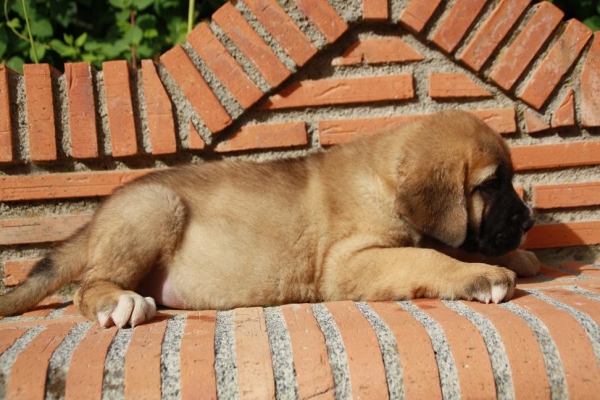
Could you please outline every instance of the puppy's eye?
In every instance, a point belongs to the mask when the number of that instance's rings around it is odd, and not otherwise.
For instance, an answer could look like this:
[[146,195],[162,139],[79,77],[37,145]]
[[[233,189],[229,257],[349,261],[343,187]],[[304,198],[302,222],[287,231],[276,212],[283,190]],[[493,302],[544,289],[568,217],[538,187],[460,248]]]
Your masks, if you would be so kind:
[[488,180],[477,186],[476,190],[487,191],[492,191],[498,189],[500,185],[500,180],[497,178],[493,178]]

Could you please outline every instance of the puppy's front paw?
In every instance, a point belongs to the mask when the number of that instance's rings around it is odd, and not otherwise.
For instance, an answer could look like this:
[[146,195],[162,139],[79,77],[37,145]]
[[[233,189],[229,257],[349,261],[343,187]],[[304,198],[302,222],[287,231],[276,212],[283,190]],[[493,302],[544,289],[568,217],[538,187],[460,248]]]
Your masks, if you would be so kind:
[[476,300],[488,304],[490,301],[497,304],[501,302],[510,300],[514,294],[516,282],[516,274],[512,271],[502,267],[491,267],[486,265],[482,270],[478,271],[464,289],[463,298],[467,300]]
[[134,292],[127,292],[120,295],[117,302],[108,308],[98,311],[97,318],[100,325],[104,327],[108,327],[115,325],[120,328],[128,324],[133,327],[152,319],[156,313],[156,305],[154,299],[150,297],[144,297]]
[[518,277],[531,277],[537,275],[540,271],[540,263],[536,256],[533,252],[519,249],[504,256],[501,264],[505,267],[517,273]]

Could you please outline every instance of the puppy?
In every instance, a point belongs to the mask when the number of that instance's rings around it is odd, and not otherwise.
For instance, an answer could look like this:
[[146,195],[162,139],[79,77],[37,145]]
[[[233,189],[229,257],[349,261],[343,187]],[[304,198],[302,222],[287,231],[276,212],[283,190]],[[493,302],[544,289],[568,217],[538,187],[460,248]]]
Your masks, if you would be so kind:
[[231,161],[182,166],[149,174],[119,189],[100,206],[92,221],[64,243],[60,244],[33,268],[26,283],[0,298],[0,315],[21,313],[67,282],[84,276],[73,300],[82,314],[104,326],[134,326],[151,319],[156,311],[155,301],[167,307],[187,309],[228,309],[247,306],[272,306],[286,303],[346,300],[397,300],[423,297],[501,302],[512,298],[517,273],[526,277],[537,273],[540,265],[533,253],[516,250],[533,224],[530,209],[522,202],[512,186],[513,171],[508,146],[485,123],[467,112],[443,111],[403,127],[359,139],[304,158],[257,163]]

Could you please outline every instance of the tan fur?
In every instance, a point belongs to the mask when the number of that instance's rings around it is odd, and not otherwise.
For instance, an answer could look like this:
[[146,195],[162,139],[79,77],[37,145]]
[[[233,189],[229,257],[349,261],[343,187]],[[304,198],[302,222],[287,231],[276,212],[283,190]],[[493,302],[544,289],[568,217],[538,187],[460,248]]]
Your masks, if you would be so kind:
[[[267,306],[293,302],[312,302],[338,300],[384,300],[429,297],[502,301],[513,296],[515,273],[503,267],[492,267],[479,258],[476,263],[459,262],[460,252],[453,250],[464,242],[468,226],[478,229],[486,201],[472,190],[500,163],[510,163],[508,148],[484,123],[465,112],[447,111],[394,131],[374,135],[301,159],[263,163],[221,162],[185,166],[151,174],[121,188],[102,205],[89,225],[50,256],[57,271],[68,271],[42,279],[53,290],[83,271],[84,280],[74,299],[78,307],[90,320],[130,306],[133,315],[143,302],[134,290],[161,300],[160,285],[167,279],[177,298],[169,297],[170,306],[195,309],[226,309],[245,306]],[[0,313],[9,314],[29,306],[49,291],[39,286],[27,291],[18,289],[0,299]],[[506,266],[531,272],[537,268],[537,260],[524,256],[529,265],[517,268],[508,261]],[[136,324],[151,317],[148,306],[145,318],[118,322]],[[64,252],[76,245],[72,260]]]

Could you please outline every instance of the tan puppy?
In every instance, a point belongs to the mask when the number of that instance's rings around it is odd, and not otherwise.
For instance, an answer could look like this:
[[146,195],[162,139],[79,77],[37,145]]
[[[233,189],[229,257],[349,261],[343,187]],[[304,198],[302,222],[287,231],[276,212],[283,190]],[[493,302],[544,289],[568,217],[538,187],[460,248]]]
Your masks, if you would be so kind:
[[534,254],[516,249],[533,224],[530,210],[516,195],[511,182],[513,174],[509,151],[502,139],[480,120],[466,112],[444,111],[399,129],[363,138],[304,158],[263,163],[219,162],[178,167],[145,176],[123,187],[104,202],[88,225],[55,249],[34,267],[26,283],[0,298],[0,315],[20,313],[83,273],[83,281],[75,296],[75,304],[84,315],[105,325],[137,325],[152,318],[156,310],[154,299],[167,307],[194,309],[228,309],[245,306],[271,306],[285,303],[342,300],[393,300],[423,297],[501,302],[511,298],[515,285],[516,271],[524,277],[536,274],[540,266]]

